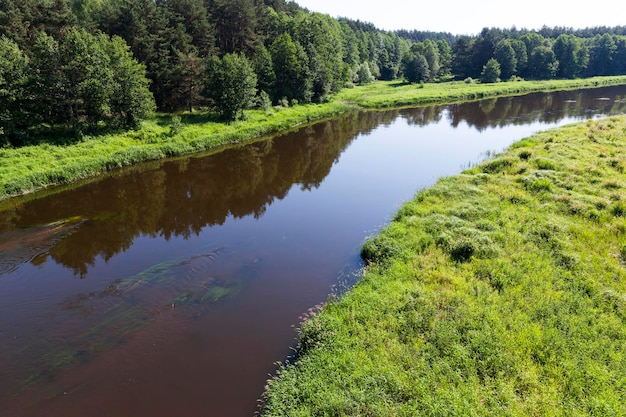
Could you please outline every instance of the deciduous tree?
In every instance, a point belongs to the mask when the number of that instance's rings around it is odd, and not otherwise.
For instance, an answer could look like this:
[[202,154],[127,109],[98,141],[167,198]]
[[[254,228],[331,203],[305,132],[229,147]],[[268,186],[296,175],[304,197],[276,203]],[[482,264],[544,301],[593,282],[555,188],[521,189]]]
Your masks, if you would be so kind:
[[206,80],[204,92],[207,97],[213,101],[215,107],[222,117],[228,120],[235,120],[243,116],[243,113],[246,108],[250,107],[256,94],[256,87],[257,79],[251,64],[246,57],[241,54],[227,54],[222,59],[215,56],[209,57],[206,67]]

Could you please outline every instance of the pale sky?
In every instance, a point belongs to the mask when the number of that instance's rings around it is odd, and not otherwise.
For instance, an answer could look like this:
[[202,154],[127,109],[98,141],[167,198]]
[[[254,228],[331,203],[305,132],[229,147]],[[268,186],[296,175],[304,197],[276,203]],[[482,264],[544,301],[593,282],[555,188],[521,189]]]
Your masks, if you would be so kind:
[[519,29],[539,29],[545,25],[549,27],[571,27],[577,29],[598,26],[626,26],[626,2],[601,0],[578,2],[574,1],[536,0],[509,1],[499,0],[470,1],[452,0],[376,0],[294,0],[297,4],[312,11],[328,14],[334,17],[345,17],[372,23],[378,28],[384,30],[393,30],[400,29],[445,32],[463,35],[476,35],[485,27],[508,29],[514,26]]

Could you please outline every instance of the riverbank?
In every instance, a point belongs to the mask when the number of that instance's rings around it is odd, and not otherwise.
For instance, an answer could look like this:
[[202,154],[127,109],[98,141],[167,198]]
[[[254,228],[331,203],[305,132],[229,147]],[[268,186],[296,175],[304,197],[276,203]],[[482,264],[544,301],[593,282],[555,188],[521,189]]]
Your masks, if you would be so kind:
[[435,186],[422,191],[401,208],[390,224],[362,247],[369,264],[362,280],[346,296],[328,302],[319,313],[312,314],[302,327],[298,359],[269,382],[262,416],[359,415],[393,416],[426,415],[484,416],[573,415],[626,415],[626,350],[626,174],[626,116],[585,122],[537,134],[512,145],[508,151],[461,174],[439,180]]
[[453,82],[420,86],[389,82],[376,82],[369,85],[343,90],[332,102],[318,105],[300,105],[289,108],[276,107],[266,111],[248,110],[246,120],[228,124],[213,121],[199,114],[181,115],[180,120],[170,116],[161,116],[145,121],[140,130],[123,133],[84,137],[80,142],[69,145],[57,145],[49,143],[33,146],[0,149],[0,200],[45,188],[52,185],[67,184],[94,177],[118,168],[142,162],[210,150],[217,151],[227,145],[246,142],[260,137],[340,114],[358,108],[376,108],[456,102],[496,96],[517,95],[538,91],[550,91],[626,84],[626,76],[618,77],[599,77],[580,80],[526,81],[491,84],[467,84],[463,82]]

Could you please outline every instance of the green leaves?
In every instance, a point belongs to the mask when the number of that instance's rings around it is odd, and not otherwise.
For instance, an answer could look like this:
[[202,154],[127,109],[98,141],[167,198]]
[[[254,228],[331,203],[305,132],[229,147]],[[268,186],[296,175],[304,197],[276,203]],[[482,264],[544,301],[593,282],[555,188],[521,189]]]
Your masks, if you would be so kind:
[[251,105],[256,93],[257,78],[250,63],[245,56],[237,54],[227,54],[221,59],[214,56],[209,59],[207,63],[205,91],[205,95],[213,101],[215,107],[222,117],[228,120],[235,120],[240,117],[243,118],[243,111]]
[[22,108],[22,102],[24,98],[24,86],[27,80],[28,59],[22,52],[16,43],[4,37],[0,37],[0,138],[5,134],[10,134],[17,128],[24,116]]

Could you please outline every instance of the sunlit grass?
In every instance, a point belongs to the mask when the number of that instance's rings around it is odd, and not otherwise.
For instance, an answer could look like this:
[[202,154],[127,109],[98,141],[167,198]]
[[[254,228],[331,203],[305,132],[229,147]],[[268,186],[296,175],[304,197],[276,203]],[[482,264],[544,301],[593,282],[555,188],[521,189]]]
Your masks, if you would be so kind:
[[355,103],[361,106],[369,108],[384,108],[436,103],[466,101],[499,96],[518,95],[538,91],[550,91],[604,86],[626,83],[626,77],[622,76],[615,77],[598,77],[574,80],[524,81],[516,81],[490,84],[466,83],[462,81],[439,83],[428,83],[419,85],[404,83],[400,81],[380,82],[373,83],[352,89],[345,89],[338,95],[339,99]]
[[263,416],[316,416],[320,415],[385,416],[451,415],[458,416],[517,416],[626,415],[626,217],[625,176],[626,116],[571,125],[522,140],[493,159],[418,193],[414,199],[402,207],[387,228],[366,243],[362,254],[370,261],[362,281],[342,298],[330,302],[302,326],[299,355],[294,365],[281,368],[277,377],[270,382]]

